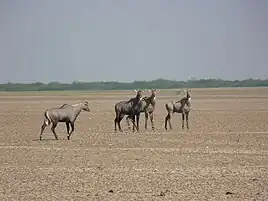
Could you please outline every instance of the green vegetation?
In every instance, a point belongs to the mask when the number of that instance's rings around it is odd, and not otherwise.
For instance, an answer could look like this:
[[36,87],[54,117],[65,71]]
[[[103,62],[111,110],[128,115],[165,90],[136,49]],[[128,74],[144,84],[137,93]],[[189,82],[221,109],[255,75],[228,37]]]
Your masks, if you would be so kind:
[[205,79],[182,81],[174,81],[162,79],[156,79],[158,80],[146,81],[135,81],[130,83],[116,82],[74,82],[70,84],[65,83],[53,82],[46,84],[40,82],[27,84],[16,83],[12,83],[0,84],[0,91],[69,91],[74,90],[78,91],[85,90],[118,90],[141,89],[151,88],[164,89],[187,88],[209,88],[232,87],[261,87],[268,86],[268,79],[265,80],[255,79],[238,80],[232,81],[217,79]]

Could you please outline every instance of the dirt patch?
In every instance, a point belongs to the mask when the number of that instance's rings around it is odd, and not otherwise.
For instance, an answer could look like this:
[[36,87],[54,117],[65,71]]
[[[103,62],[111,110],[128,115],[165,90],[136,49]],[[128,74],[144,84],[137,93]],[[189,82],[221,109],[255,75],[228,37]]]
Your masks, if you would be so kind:
[[[177,114],[172,117],[173,131],[164,131],[164,120],[166,113],[164,105],[167,101],[180,99],[173,90],[167,91],[162,90],[157,96],[157,102],[155,114],[155,123],[156,131],[153,132],[148,121],[148,130],[144,130],[144,114],[141,115],[141,128],[139,133],[129,132],[124,118],[122,123],[123,133],[114,133],[114,104],[118,101],[135,95],[133,91],[117,92],[75,93],[65,92],[64,96],[53,93],[27,95],[10,93],[0,94],[0,152],[0,200],[140,200],[264,200],[268,199],[268,96],[268,88],[258,89],[215,89],[211,90],[203,89],[193,90],[192,101],[193,108],[190,114],[190,131],[181,131],[181,116]],[[80,115],[76,122],[75,130],[70,141],[67,140],[65,124],[59,124],[56,130],[60,140],[56,141],[49,128],[46,129],[42,141],[38,140],[41,125],[43,121],[43,113],[45,109],[62,105],[64,103],[73,103],[87,98],[91,111],[90,115],[85,112]]]

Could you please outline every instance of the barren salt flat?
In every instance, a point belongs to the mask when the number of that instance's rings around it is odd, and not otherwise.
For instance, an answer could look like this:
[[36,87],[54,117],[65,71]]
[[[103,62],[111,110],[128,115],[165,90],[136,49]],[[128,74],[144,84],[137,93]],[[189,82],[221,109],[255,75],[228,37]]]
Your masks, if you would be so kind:
[[[268,88],[239,88],[237,89],[192,89],[192,110],[190,114],[190,131],[181,131],[181,115],[175,114],[172,118],[173,130],[164,131],[164,120],[166,113],[164,105],[168,100],[178,100],[179,98],[173,90],[161,90],[157,95],[156,111],[154,115],[156,131],[152,132],[149,120],[147,132],[144,128],[144,114],[141,115],[140,133],[128,131],[125,118],[122,122],[123,133],[114,133],[114,104],[120,100],[127,99],[135,95],[134,91],[66,92],[0,93],[0,200],[130,200],[244,200],[268,200]],[[91,113],[82,112],[75,123],[75,131],[68,142],[65,124],[59,124],[56,130],[60,140],[56,140],[48,127],[45,131],[43,140],[39,141],[40,126],[43,122],[43,114],[45,109],[60,106],[64,103],[74,103],[84,99],[88,100]]]

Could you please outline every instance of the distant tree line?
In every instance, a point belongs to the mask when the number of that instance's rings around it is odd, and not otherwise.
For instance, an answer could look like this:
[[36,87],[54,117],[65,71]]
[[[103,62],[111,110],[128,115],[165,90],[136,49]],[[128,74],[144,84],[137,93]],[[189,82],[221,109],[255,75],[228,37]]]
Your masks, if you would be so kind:
[[10,83],[0,84],[0,91],[59,91],[82,90],[118,90],[141,89],[146,89],[151,88],[164,89],[187,88],[209,88],[232,87],[261,87],[268,86],[268,79],[264,80],[256,79],[251,79],[230,81],[226,80],[218,79],[197,79],[185,81],[174,81],[162,79],[157,79],[150,81],[136,81],[129,83],[109,81],[110,82],[74,82],[69,84],[67,83],[53,82],[46,84],[39,82],[27,84],[17,83]]

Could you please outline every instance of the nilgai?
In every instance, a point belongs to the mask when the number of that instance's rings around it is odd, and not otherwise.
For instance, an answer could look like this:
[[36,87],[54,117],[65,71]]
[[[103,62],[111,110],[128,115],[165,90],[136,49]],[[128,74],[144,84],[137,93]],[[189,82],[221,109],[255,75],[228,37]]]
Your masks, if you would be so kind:
[[[139,117],[141,110],[142,104],[142,92],[140,89],[139,91],[135,90],[136,94],[136,97],[129,99],[131,100],[125,101],[121,101],[115,104],[115,112],[116,116],[114,120],[115,131],[117,131],[117,125],[119,129],[119,131],[123,132],[121,128],[120,122],[124,117],[125,115],[129,115],[131,118],[133,125],[133,131],[135,130],[134,128],[135,126],[138,132],[139,128]],[[135,125],[135,116],[137,116],[137,125]]]
[[[154,130],[154,117],[153,113],[155,109],[156,101],[156,89],[152,89],[150,90],[151,94],[148,98],[147,96],[142,98],[142,111],[140,111],[145,113],[145,129],[147,129],[148,116],[149,117],[150,115],[151,127],[152,125],[152,130]],[[131,118],[130,114],[126,119],[128,126],[129,130],[130,129],[130,125],[129,120]]]
[[188,90],[186,92],[184,89],[184,91],[186,94],[186,96],[180,100],[174,103],[175,102],[170,102],[165,104],[165,108],[166,108],[168,114],[167,115],[165,118],[165,128],[167,131],[167,122],[169,122],[169,126],[171,130],[172,129],[171,120],[171,115],[173,115],[175,113],[181,113],[182,115],[182,129],[184,129],[184,121],[186,117],[187,130],[188,128],[189,130],[189,125],[188,120],[191,107],[191,106],[190,102],[191,98],[190,94]]
[[[44,129],[52,123],[51,131],[52,131],[54,135],[56,140],[58,140],[57,133],[56,135],[55,129],[58,123],[61,122],[65,122],[66,124],[67,132],[68,134],[67,139],[69,140],[72,133],[73,133],[74,129],[74,123],[78,116],[82,110],[85,111],[90,112],[87,101],[82,101],[73,105],[65,104],[58,108],[52,108],[45,111],[44,114],[45,117],[43,125],[41,127],[40,139],[41,141]],[[71,126],[71,132],[69,132],[70,128],[70,124]]]

